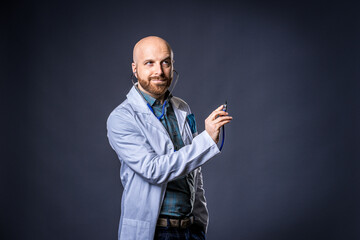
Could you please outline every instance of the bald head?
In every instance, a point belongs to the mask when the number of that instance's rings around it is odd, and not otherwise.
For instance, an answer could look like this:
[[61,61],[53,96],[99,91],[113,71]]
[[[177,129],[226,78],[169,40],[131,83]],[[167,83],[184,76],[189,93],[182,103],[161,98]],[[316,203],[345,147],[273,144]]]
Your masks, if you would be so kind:
[[155,36],[148,36],[138,41],[134,47],[133,52],[133,61],[136,65],[142,56],[146,55],[146,53],[155,48],[160,49],[161,53],[162,52],[168,51],[170,54],[171,60],[173,60],[173,52],[169,44],[163,39],[159,37]]
[[154,36],[150,36],[140,40],[135,46],[133,52],[133,57],[132,70],[135,76],[138,80],[138,88],[142,91],[157,99],[162,100],[173,79],[173,53],[169,44],[163,39],[159,37]]

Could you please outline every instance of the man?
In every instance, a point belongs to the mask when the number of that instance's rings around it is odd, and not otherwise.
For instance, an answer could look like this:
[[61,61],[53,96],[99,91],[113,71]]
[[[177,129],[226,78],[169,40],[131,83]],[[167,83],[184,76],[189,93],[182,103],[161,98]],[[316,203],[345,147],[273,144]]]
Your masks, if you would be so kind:
[[199,134],[196,130],[195,120],[188,105],[182,100],[169,94],[168,90],[173,78],[173,53],[168,42],[158,37],[151,36],[142,39],[134,46],[132,70],[138,81],[129,92],[125,101],[121,104],[110,114],[107,124],[109,142],[117,154],[121,163],[120,176],[124,188],[121,205],[121,214],[118,238],[122,240],[179,239],[205,239],[205,234],[208,222],[208,214],[203,187],[202,176],[200,167],[219,152],[217,145],[221,126],[230,122],[232,118],[219,107],[205,120],[205,131]]

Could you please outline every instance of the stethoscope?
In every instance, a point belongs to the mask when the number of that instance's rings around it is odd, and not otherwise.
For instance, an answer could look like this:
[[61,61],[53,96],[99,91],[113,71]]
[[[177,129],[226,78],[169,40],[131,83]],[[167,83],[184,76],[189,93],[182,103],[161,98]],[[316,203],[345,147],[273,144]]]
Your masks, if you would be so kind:
[[[221,145],[219,149],[221,151],[223,147],[225,139],[225,127],[223,124],[222,129],[222,140]],[[223,107],[222,111],[225,111],[226,113],[227,109],[227,101],[225,101],[224,105],[223,103]]]
[[[171,90],[167,96],[167,97],[164,102],[162,108],[162,113],[159,117],[155,115],[155,113],[149,102],[148,102],[143,94],[139,89],[134,81],[134,78],[135,76],[133,72],[130,77],[133,85],[137,91],[142,97],[150,110],[158,120],[161,120],[164,115],[165,111],[165,107],[170,96],[171,99],[171,94],[173,91],[177,83],[179,77],[179,73],[175,70],[172,71],[175,73],[176,73],[176,78],[173,85]],[[223,147],[225,139],[225,128],[226,127],[222,126],[222,140],[221,145],[219,149],[221,151]],[[227,111],[227,103],[226,101],[224,105],[223,103],[223,111]]]
[[135,82],[134,81],[134,73],[131,74],[131,77],[130,77],[133,84],[133,85],[138,92],[142,97],[146,103],[148,107],[154,115],[159,121],[164,115],[165,111],[165,107],[169,99],[170,96],[171,98],[171,93],[172,93],[177,83],[179,76],[178,72],[175,70],[172,71],[175,73],[176,73],[176,78],[172,87],[172,89],[167,96],[167,97],[164,101],[162,108],[162,113],[159,117],[155,115],[155,113],[149,102],[146,99],[143,94],[138,88]]

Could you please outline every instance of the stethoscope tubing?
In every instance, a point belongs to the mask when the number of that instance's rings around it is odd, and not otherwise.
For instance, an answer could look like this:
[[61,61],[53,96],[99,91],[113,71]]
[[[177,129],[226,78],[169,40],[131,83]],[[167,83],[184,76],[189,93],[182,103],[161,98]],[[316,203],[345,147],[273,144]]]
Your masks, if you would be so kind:
[[[149,103],[145,98],[141,92],[136,85],[133,79],[134,75],[134,73],[132,73],[130,78],[131,78],[132,83],[135,88],[140,94],[146,103],[151,112],[159,119],[157,120],[162,120],[160,119],[164,116],[165,110],[165,106],[168,100],[168,99],[165,100],[162,107],[162,113],[159,117],[155,115],[155,113],[153,109]],[[173,91],[178,81],[179,75],[179,73],[175,70],[172,71],[176,73],[176,75],[177,75],[173,85],[172,89],[168,95],[169,96],[171,96],[171,94]]]
[[[167,103],[168,99],[165,100],[162,107],[162,113],[159,117],[155,115],[155,113],[149,102],[147,101],[141,92],[136,85],[133,79],[135,77],[134,74],[135,73],[132,73],[130,78],[135,88],[143,98],[147,105],[150,110],[158,120],[161,120],[165,113],[165,106]],[[226,127],[222,126],[222,140],[221,145],[219,149],[221,152],[224,145],[225,139],[225,128]],[[179,73],[175,70],[173,70],[176,74],[177,75],[173,86],[172,89],[168,95],[169,96],[171,96],[171,94],[173,91],[178,81],[179,75]]]

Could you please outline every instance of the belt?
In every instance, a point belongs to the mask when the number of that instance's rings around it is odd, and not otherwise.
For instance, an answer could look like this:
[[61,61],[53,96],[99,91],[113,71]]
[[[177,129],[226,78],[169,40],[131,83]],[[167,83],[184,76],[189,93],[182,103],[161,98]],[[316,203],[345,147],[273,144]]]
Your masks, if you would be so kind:
[[157,222],[157,226],[164,227],[175,227],[185,229],[192,225],[194,221],[194,217],[192,216],[189,217],[181,219],[169,218],[163,218],[159,217]]

